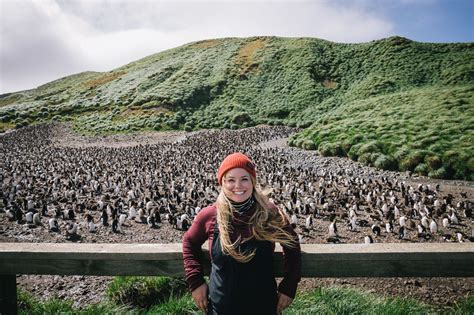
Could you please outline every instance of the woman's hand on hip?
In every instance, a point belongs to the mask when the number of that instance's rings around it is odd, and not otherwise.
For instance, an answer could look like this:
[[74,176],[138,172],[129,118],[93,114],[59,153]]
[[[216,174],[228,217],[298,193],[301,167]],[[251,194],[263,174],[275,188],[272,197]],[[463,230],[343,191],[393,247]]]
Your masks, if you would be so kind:
[[192,292],[192,297],[197,307],[205,313],[207,313],[208,305],[208,294],[207,296],[208,290],[208,285],[204,282],[202,285],[197,288],[193,291]]
[[292,303],[293,299],[284,294],[279,292],[278,295],[277,314],[281,314],[281,312],[285,309]]

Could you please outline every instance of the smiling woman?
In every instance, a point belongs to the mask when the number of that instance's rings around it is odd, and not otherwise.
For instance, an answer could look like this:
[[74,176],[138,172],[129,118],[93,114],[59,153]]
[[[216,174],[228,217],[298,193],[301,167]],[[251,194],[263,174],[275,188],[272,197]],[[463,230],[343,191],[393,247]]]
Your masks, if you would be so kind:
[[[217,177],[222,189],[215,203],[199,212],[190,229],[183,237],[183,254],[186,277],[196,305],[203,311],[209,314],[278,314],[292,303],[301,274],[301,254],[297,237],[286,217],[275,205],[270,202],[257,185],[255,165],[247,156],[241,153],[233,153],[225,158],[218,169]],[[273,252],[275,248],[275,242],[281,243],[284,251],[285,265],[284,277],[277,288],[273,269]],[[208,239],[212,266],[209,286],[204,282],[203,269],[199,260],[202,244]]]

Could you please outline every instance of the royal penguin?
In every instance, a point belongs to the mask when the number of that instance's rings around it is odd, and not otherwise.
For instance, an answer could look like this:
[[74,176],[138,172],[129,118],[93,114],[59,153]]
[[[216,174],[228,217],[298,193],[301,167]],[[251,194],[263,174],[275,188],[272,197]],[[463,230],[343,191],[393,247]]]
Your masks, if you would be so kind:
[[58,222],[56,218],[52,218],[48,220],[49,230],[53,232],[59,232],[59,226]]

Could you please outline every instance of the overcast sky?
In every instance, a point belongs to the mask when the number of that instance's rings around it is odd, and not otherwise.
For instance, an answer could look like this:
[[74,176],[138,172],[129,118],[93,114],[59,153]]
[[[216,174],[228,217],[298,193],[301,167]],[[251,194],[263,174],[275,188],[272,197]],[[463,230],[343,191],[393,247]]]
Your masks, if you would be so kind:
[[191,0],[148,1],[138,0],[0,0],[0,94],[33,88],[64,76],[86,71],[108,71],[146,56],[193,41],[212,38],[231,37],[243,37],[260,35],[294,37],[315,37],[337,42],[364,42],[397,35],[424,42],[474,42],[474,0],[315,0],[311,1],[291,0],[268,1],[260,0],[248,1],[226,0],[213,1]]

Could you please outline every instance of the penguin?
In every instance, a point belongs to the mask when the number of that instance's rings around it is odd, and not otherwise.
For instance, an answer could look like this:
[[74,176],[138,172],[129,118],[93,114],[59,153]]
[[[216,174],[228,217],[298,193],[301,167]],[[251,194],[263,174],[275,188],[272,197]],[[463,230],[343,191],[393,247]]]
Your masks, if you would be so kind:
[[56,218],[52,218],[48,220],[49,228],[50,231],[55,232],[59,232],[59,227],[58,222]]
[[303,236],[303,235],[298,233],[298,240],[300,244],[304,244],[306,242]]
[[433,219],[430,224],[430,231],[433,235],[434,234],[438,232],[438,227],[435,221]]
[[401,226],[399,229],[399,239],[402,240],[406,238],[406,230],[405,226]]
[[313,224],[313,219],[311,215],[309,215],[306,217],[305,224],[306,229],[310,230],[312,228]]
[[472,218],[472,210],[469,206],[469,205],[468,203],[468,208],[467,206],[464,210],[464,214],[465,218]]
[[6,217],[7,217],[9,221],[15,221],[16,217],[15,212],[12,210],[8,209],[6,212]]
[[381,228],[377,225],[373,224],[371,228],[375,236],[377,236],[377,237],[381,235]]
[[448,218],[446,216],[444,219],[443,217],[442,224],[444,228],[450,228],[450,223]]
[[155,219],[153,215],[149,215],[147,218],[147,225],[151,228],[156,228],[157,226],[155,224]]
[[426,228],[423,226],[418,224],[417,227],[418,232],[419,234],[424,233],[426,232]]
[[370,244],[374,243],[374,242],[373,238],[369,235],[368,235],[364,237],[364,243],[366,244]]
[[73,209],[69,209],[67,213],[67,216],[69,220],[74,220],[75,218],[75,213]]
[[351,231],[356,231],[357,229],[356,217],[352,217],[354,218],[351,218],[349,223],[349,227]]
[[400,216],[400,211],[397,206],[394,206],[394,215],[395,219],[399,218]]
[[112,229],[113,233],[122,233],[119,223],[118,219],[115,217],[114,216],[112,223]]
[[48,212],[47,206],[46,203],[43,203],[41,212],[42,214],[42,216],[47,216]]
[[87,219],[87,223],[89,232],[91,233],[95,233],[97,230],[96,226],[93,221],[93,217],[89,214],[88,213],[86,217]]
[[145,214],[144,210],[140,208],[140,210],[139,208],[137,212],[137,216],[135,220],[135,221],[139,223],[147,223],[147,216]]
[[187,214],[182,214],[177,220],[176,227],[177,225],[177,229],[182,230],[187,230],[189,226],[188,219],[189,221],[189,218]]
[[421,220],[421,225],[426,229],[430,228],[429,227],[429,222],[427,217],[425,216],[423,216]]
[[328,233],[329,238],[334,237],[338,237],[337,232],[337,230],[336,221],[333,221],[329,226],[329,235]]
[[399,219],[399,223],[401,227],[405,227],[406,225],[406,218],[405,216],[401,216]]
[[77,233],[78,226],[77,223],[73,222],[72,223],[68,223],[66,229],[66,237],[70,239],[72,239],[78,236]]
[[129,210],[129,216],[130,220],[134,220],[136,218],[137,212],[135,208],[136,207],[131,206]]
[[108,214],[105,208],[104,210],[103,208],[101,217],[102,223],[103,226],[108,226]]
[[459,221],[457,217],[455,212],[453,210],[452,213],[450,217],[450,220],[452,224],[457,225],[459,224]]
[[392,233],[393,231],[393,222],[391,221],[387,222],[386,221],[385,228],[387,233]]
[[294,212],[291,216],[290,223],[293,229],[295,229],[297,225],[297,217],[295,213]]
[[33,224],[33,212],[30,211],[25,214],[26,223],[29,224]]
[[155,211],[154,213],[155,223],[160,224],[162,223],[160,213],[159,211]]
[[34,214],[33,217],[33,223],[36,227],[37,226],[41,225],[41,222],[40,213],[38,212]]
[[121,214],[119,217],[119,224],[121,227],[124,223],[127,217],[127,215],[125,214]]
[[189,229],[190,225],[189,219],[187,218],[185,219],[183,219],[181,225],[182,225],[182,229],[183,231],[187,231]]

